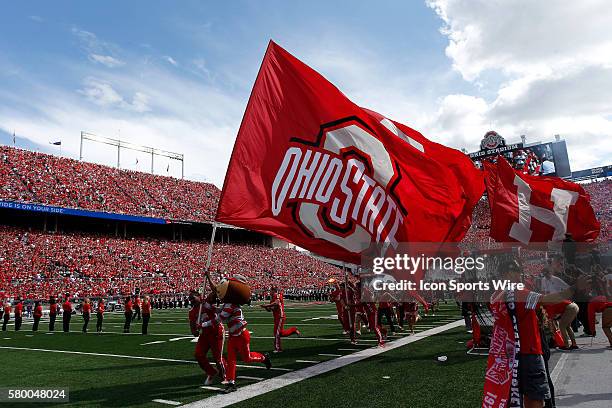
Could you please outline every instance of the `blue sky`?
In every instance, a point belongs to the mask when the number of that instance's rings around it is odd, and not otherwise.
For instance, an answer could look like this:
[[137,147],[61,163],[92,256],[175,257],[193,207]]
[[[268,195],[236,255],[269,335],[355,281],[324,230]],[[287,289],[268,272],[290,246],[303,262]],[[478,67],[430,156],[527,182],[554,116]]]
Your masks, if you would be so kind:
[[[184,153],[187,177],[221,183],[249,92],[269,39],[274,40],[327,77],[356,102],[421,130],[428,137],[455,147],[475,149],[483,134],[492,127],[513,141],[525,132],[531,140],[551,140],[554,133],[566,133],[569,146],[575,146],[574,169],[609,163],[609,148],[596,153],[579,150],[584,136],[574,122],[594,123],[605,141],[612,133],[607,102],[596,100],[577,112],[540,103],[533,107],[534,94],[580,101],[581,95],[565,95],[557,81],[582,81],[599,74],[606,82],[608,61],[595,60],[578,44],[584,71],[560,70],[536,48],[528,59],[523,55],[532,46],[523,39],[537,28],[535,22],[518,20],[503,33],[503,24],[489,25],[488,19],[520,12],[525,5],[501,1],[496,8],[452,1],[418,2],[313,1],[309,2],[256,1],[214,2],[111,1],[101,2],[39,2],[5,4],[0,32],[0,143],[11,144],[14,130],[22,147],[60,153],[47,142],[62,139],[62,155],[77,157],[80,130]],[[85,159],[113,165],[116,153],[105,147],[86,145]],[[146,171],[150,165],[142,153],[124,153],[121,167]],[[552,36],[536,47],[553,48],[558,39]],[[155,171],[166,175],[167,160],[159,159]],[[552,15],[537,23],[545,27],[561,17]],[[594,32],[590,44],[607,47],[609,38],[600,44]],[[180,165],[171,162],[169,174],[178,175]],[[483,39],[498,38],[498,46]]]

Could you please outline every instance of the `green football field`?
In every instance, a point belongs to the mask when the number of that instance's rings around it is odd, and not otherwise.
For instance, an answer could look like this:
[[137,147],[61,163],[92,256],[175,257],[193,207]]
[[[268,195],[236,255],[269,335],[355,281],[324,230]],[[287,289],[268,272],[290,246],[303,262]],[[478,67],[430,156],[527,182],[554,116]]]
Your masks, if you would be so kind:
[[[4,370],[0,380],[0,388],[69,387],[70,406],[147,406],[160,407],[184,404],[218,395],[223,386],[217,383],[208,389],[202,388],[204,376],[193,358],[195,344],[189,333],[186,309],[154,311],[148,335],[141,335],[138,320],[132,326],[133,335],[122,334],[123,315],[107,313],[103,333],[95,334],[95,316],[90,323],[90,334],[80,333],[82,319],[80,315],[73,316],[70,333],[61,333],[61,319],[55,333],[47,333],[48,322],[43,321],[39,332],[31,333],[31,323],[26,321],[21,331],[16,333],[12,325],[0,335],[0,367]],[[486,358],[466,354],[465,343],[469,336],[461,326],[243,401],[236,406],[255,407],[277,404],[286,407],[334,406],[339,407],[380,406],[439,407],[479,407]],[[284,353],[272,354],[273,369],[267,370],[261,365],[239,365],[237,372],[237,385],[241,387],[314,366],[320,363],[376,346],[374,335],[365,332],[354,346],[342,335],[334,304],[287,304],[287,326],[298,325],[303,337],[283,338]],[[271,353],[273,347],[273,315],[256,306],[243,308],[252,335],[251,350]],[[460,319],[458,307],[450,304],[441,306],[440,312],[419,321],[417,333]],[[436,359],[443,354],[449,359],[442,363]],[[407,334],[389,337],[390,342]]]

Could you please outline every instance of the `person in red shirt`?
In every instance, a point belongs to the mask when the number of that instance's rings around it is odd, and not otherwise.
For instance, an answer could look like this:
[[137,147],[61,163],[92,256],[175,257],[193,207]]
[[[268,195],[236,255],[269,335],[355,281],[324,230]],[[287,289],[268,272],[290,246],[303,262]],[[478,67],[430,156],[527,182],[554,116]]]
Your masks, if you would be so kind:
[[49,331],[52,332],[54,331],[55,323],[57,315],[58,309],[56,298],[53,296],[50,297],[49,319]]
[[395,328],[392,316],[393,315],[392,308],[392,303],[386,301],[382,301],[384,302],[379,302],[378,311],[378,321],[382,326],[382,317],[385,317],[392,333],[395,333]]
[[357,281],[355,293],[357,302],[359,303],[367,321],[367,325],[370,331],[374,332],[377,338],[379,348],[380,347],[384,347],[385,341],[387,334],[386,329],[381,327],[378,321],[378,315],[375,303],[373,302],[362,302],[362,289],[361,282]]
[[[573,350],[578,349],[574,333],[571,327],[571,323],[577,316],[578,312],[578,308],[577,304],[569,300],[565,300],[561,302],[545,304],[543,306],[549,318],[554,322],[552,319],[558,319],[559,329],[564,342],[564,346],[560,348],[563,350]],[[571,347],[569,343],[571,340]]]
[[97,306],[96,312],[97,316],[96,328],[96,332],[100,333],[102,330],[103,319],[105,308],[104,299],[101,298],[98,303]]
[[411,334],[414,334],[414,327],[417,321],[418,315],[418,304],[415,302],[408,302],[405,306],[405,313],[409,328],[411,332]]
[[262,305],[262,307],[268,311],[272,311],[274,319],[274,353],[282,352],[281,343],[281,337],[287,337],[294,334],[300,335],[299,330],[295,327],[291,327],[287,329],[284,329],[286,318],[283,293],[273,286],[270,290],[271,299],[269,305]]
[[[222,355],[225,330],[223,325],[220,321],[215,305],[216,301],[216,294],[211,292],[201,305],[201,295],[197,292],[193,291],[190,295],[190,299],[192,306],[189,312],[189,318],[192,334],[199,337],[195,349],[195,357],[200,367],[207,375],[204,385],[211,385],[216,375],[220,377],[221,381],[225,381],[225,361]],[[211,351],[216,364],[216,370],[210,363],[207,356],[209,350]]]
[[7,301],[4,305],[4,310],[3,308],[4,314],[2,330],[2,331],[6,331],[7,329],[7,325],[10,319],[10,316],[12,309],[10,302]]
[[[143,309],[142,310],[142,334],[145,335],[148,333],[148,325],[150,320],[151,314],[151,305],[149,296],[145,296],[141,306],[141,308],[138,308],[138,314],[140,314],[140,309]],[[137,297],[137,301],[141,298]],[[140,315],[139,318],[140,320]]]
[[89,298],[85,298],[82,305],[82,312],[84,323],[83,322],[82,332],[87,334],[87,330],[91,314],[91,306]]
[[344,313],[345,305],[345,300],[343,296],[343,292],[338,283],[334,278],[333,283],[335,283],[335,288],[330,294],[330,301],[335,303],[337,311],[338,320],[339,320],[342,326],[343,330],[343,334],[348,334],[349,330],[349,326],[348,323],[344,317],[345,311]]
[[141,299],[139,295],[135,295],[137,296],[134,296],[133,305],[133,310],[132,321],[136,320],[141,320]]
[[68,296],[66,296],[62,305],[62,312],[63,328],[63,332],[67,332],[66,333],[70,331],[70,322],[73,310],[72,304],[70,301]]
[[[519,391],[523,400],[524,408],[544,408],[544,401],[551,398],[551,391],[548,372],[544,360],[540,327],[536,311],[539,305],[558,303],[571,298],[577,290],[584,290],[588,285],[588,279],[583,276],[577,279],[576,284],[560,292],[544,295],[525,289],[509,291],[493,295],[497,302],[506,302],[514,304],[514,313],[516,317],[518,329],[518,336],[520,347],[518,364],[519,374]],[[521,283],[521,267],[515,260],[502,263],[499,268],[501,277],[515,283]]]
[[41,301],[36,301],[34,306],[34,310],[33,314],[34,322],[32,327],[32,331],[35,332],[38,330],[40,319],[42,318],[43,312],[42,306],[40,302]]
[[19,331],[21,329],[23,316],[23,303],[20,297],[19,297],[15,306],[14,315],[15,313],[15,331]]
[[127,296],[125,299],[124,308],[125,308],[124,312],[125,320],[123,332],[125,333],[129,333],[130,329],[130,324],[132,319],[133,313],[133,306],[132,302],[131,297]]

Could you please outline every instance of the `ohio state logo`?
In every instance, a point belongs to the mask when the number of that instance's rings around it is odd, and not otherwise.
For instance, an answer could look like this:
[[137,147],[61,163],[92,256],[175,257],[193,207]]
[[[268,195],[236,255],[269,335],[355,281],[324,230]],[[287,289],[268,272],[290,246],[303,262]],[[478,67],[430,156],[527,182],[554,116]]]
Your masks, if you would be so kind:
[[398,166],[394,163],[382,142],[375,137],[371,128],[356,116],[322,125],[315,142],[293,138],[276,173],[271,192],[273,216],[278,216],[284,211],[291,211],[294,219],[306,235],[325,240],[354,253],[361,253],[374,242],[397,247],[397,232],[407,213],[393,192],[401,177]]
[[505,146],[506,143],[504,138],[495,131],[488,131],[484,136],[481,142],[480,146],[481,150],[493,149],[501,146]]

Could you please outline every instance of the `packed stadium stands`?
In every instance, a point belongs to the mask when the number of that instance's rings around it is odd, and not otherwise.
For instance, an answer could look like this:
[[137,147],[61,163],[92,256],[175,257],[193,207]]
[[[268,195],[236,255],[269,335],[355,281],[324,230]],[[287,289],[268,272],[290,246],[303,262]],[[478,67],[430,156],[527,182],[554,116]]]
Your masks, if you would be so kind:
[[[22,295],[28,298],[45,298],[51,295],[70,293],[79,297],[85,296],[118,295],[132,293],[136,287],[144,293],[156,293],[169,294],[184,293],[201,285],[208,247],[208,243],[195,241],[176,242],[143,238],[125,239],[89,234],[36,232],[14,227],[0,226],[0,292],[5,291],[12,295]],[[286,288],[319,288],[331,277],[339,277],[340,269],[294,250],[251,245],[231,245],[217,243],[214,247],[212,265],[213,274],[217,279],[227,273],[239,273],[248,277],[255,291],[268,288],[273,284]]]
[[185,180],[139,172],[118,169],[106,166],[4,146],[0,146],[0,176],[3,182],[0,188],[0,199],[12,200],[65,207],[154,217],[187,221],[210,222],[214,216],[220,193],[219,189],[211,184]]

